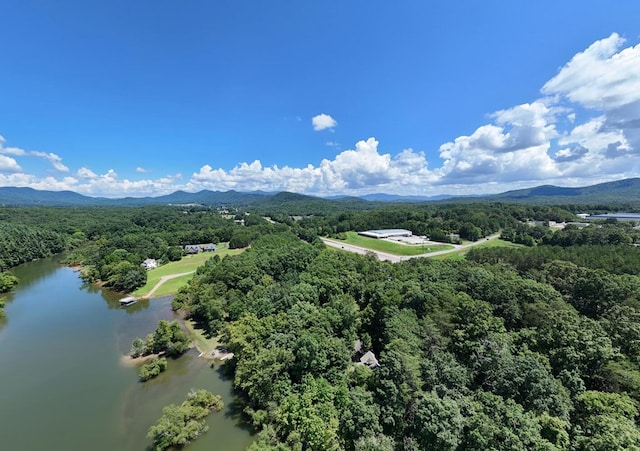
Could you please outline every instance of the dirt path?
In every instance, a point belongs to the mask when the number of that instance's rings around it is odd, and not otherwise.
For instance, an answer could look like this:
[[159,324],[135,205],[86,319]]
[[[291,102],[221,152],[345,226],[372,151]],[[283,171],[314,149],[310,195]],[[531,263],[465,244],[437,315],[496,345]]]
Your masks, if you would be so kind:
[[177,274],[173,274],[162,276],[160,279],[150,291],[147,295],[141,297],[147,299],[153,297],[154,293],[168,280],[187,275],[195,272],[196,271],[191,271],[189,272],[181,273]]

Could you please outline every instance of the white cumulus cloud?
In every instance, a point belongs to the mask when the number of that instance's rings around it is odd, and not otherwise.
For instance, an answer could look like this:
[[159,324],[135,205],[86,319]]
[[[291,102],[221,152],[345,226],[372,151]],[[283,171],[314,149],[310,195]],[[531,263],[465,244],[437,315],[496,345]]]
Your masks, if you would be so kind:
[[76,176],[82,179],[95,179],[99,176],[90,169],[86,167],[80,167],[76,172]]
[[[30,156],[45,159],[57,170],[61,172],[69,172],[69,168],[62,163],[62,158],[58,155],[54,153],[49,153],[38,151],[29,151],[16,147],[5,147],[6,139],[0,134],[0,154],[10,155],[19,157]],[[14,161],[18,165],[15,159],[11,158],[10,160]]]
[[584,51],[577,54],[561,69],[559,73],[545,84],[542,89],[543,94],[566,96],[570,101],[589,108],[604,110],[612,110],[640,100],[640,45],[619,50],[626,41],[615,32],[607,38],[595,42]]
[[[335,156],[298,167],[272,165],[264,166],[260,160],[241,162],[230,168],[217,168],[205,163],[184,182],[179,174],[140,180],[121,179],[113,169],[98,175],[86,166],[76,170],[73,176],[39,178],[24,171],[27,157],[44,158],[60,172],[70,172],[57,154],[31,151],[5,146],[6,140],[0,135],[0,184],[48,189],[69,189],[86,194],[112,197],[158,195],[181,189],[187,190],[291,191],[316,195],[345,194],[357,195],[377,192],[430,195],[445,193],[456,194],[479,194],[550,183],[566,186],[578,186],[626,177],[640,176],[640,45],[626,46],[623,38],[615,33],[592,44],[572,58],[541,89],[540,98],[491,113],[487,122],[457,137],[453,136],[436,149],[438,157],[428,162],[425,151],[409,149],[384,149],[375,136],[359,141],[350,149],[340,151],[337,142],[329,141],[325,145],[335,148]],[[314,131],[331,130],[337,126],[337,120],[324,113],[311,118]],[[146,174],[146,168],[138,167],[135,172]]]
[[206,165],[193,175],[185,188],[189,191],[207,189],[223,191],[231,189],[242,190],[290,191],[321,195],[340,193],[357,194],[366,191],[406,192],[411,190],[420,189],[434,181],[436,176],[428,170],[424,153],[406,149],[394,156],[388,153],[380,153],[378,149],[379,143],[374,136],[356,143],[355,148],[341,152],[332,159],[324,159],[317,165],[309,164],[305,167],[299,168],[271,166],[266,168],[257,160],[251,163],[242,163],[228,171]]
[[50,162],[55,169],[61,172],[69,172],[69,168],[62,163],[62,158],[56,154],[37,151],[32,151],[27,154],[34,156],[42,158]]
[[313,129],[316,131],[321,131],[327,129],[332,129],[337,126],[337,121],[329,115],[323,113],[313,117],[311,121],[312,121]]
[[22,172],[22,169],[15,159],[4,155],[0,155],[0,172],[6,172],[13,173]]

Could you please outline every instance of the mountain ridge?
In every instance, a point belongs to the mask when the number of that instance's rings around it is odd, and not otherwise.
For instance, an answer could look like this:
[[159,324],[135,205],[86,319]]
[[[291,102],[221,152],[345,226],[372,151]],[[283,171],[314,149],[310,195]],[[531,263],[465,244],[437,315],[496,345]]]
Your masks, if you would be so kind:
[[285,204],[301,204],[315,203],[327,206],[333,203],[351,204],[362,208],[392,203],[471,202],[498,202],[553,203],[579,203],[640,202],[640,178],[628,178],[619,180],[580,187],[564,187],[552,185],[542,185],[494,194],[473,196],[457,196],[444,194],[435,196],[398,195],[379,193],[360,196],[341,196],[321,197],[289,192],[266,192],[262,191],[242,192],[233,190],[225,191],[202,190],[194,193],[178,190],[172,193],[159,196],[111,198],[86,196],[73,191],[56,191],[38,190],[28,187],[0,187],[0,206],[130,206],[159,205],[181,205],[196,204],[200,205],[245,207],[258,206],[266,207]]

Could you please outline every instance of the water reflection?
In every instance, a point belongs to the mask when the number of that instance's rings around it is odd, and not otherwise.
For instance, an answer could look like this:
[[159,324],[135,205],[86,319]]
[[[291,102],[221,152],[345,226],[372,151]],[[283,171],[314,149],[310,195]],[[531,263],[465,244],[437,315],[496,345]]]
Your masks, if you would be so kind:
[[[163,406],[171,403],[180,404],[192,388],[203,388],[222,395],[227,406],[234,406],[231,382],[221,377],[222,371],[210,368],[210,363],[191,350],[179,359],[169,361],[168,370],[157,379],[143,384],[138,381],[137,366],[125,358],[134,339],[152,332],[160,319],[173,319],[177,317],[171,310],[171,297],[141,301],[126,308],[121,308],[118,300],[123,296],[100,287],[83,285],[77,274],[70,269],[59,265],[59,257],[26,264],[11,271],[21,278],[21,286],[9,297],[13,301],[7,307],[8,320],[0,325],[0,410],[12,413],[1,417],[0,430],[2,449],[16,451],[46,449],[50,451],[89,449],[93,451],[142,450],[150,444],[146,437],[147,429],[161,416]],[[251,435],[237,425],[238,412],[226,409],[224,413],[213,415],[207,420],[211,430],[189,446],[189,451],[216,449],[239,451],[244,449],[252,442]]]
[[134,314],[143,310],[149,309],[150,305],[150,300],[148,299],[140,299],[132,305],[120,307],[121,308],[128,314]]
[[28,286],[43,279],[44,279],[56,271],[61,266],[62,254],[46,258],[23,264],[8,271],[19,278],[19,284],[16,286],[15,291],[20,291],[21,287]]

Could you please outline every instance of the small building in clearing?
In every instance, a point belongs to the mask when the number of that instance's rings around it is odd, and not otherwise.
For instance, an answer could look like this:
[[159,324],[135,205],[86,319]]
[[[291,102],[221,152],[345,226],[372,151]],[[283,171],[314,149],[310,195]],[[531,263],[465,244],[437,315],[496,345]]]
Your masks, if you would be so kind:
[[147,270],[150,270],[158,267],[158,263],[156,259],[148,258],[143,261],[141,265],[143,267]]
[[375,355],[372,351],[368,351],[361,357],[359,362],[361,365],[365,365],[372,369],[379,367],[380,365]]
[[408,237],[412,236],[412,232],[408,230],[404,229],[382,229],[378,230],[373,230],[358,232],[359,235],[373,238],[380,239],[396,237]]
[[215,244],[211,244],[211,243],[210,244],[206,244],[203,248],[204,252],[213,252],[217,250],[217,246]]

